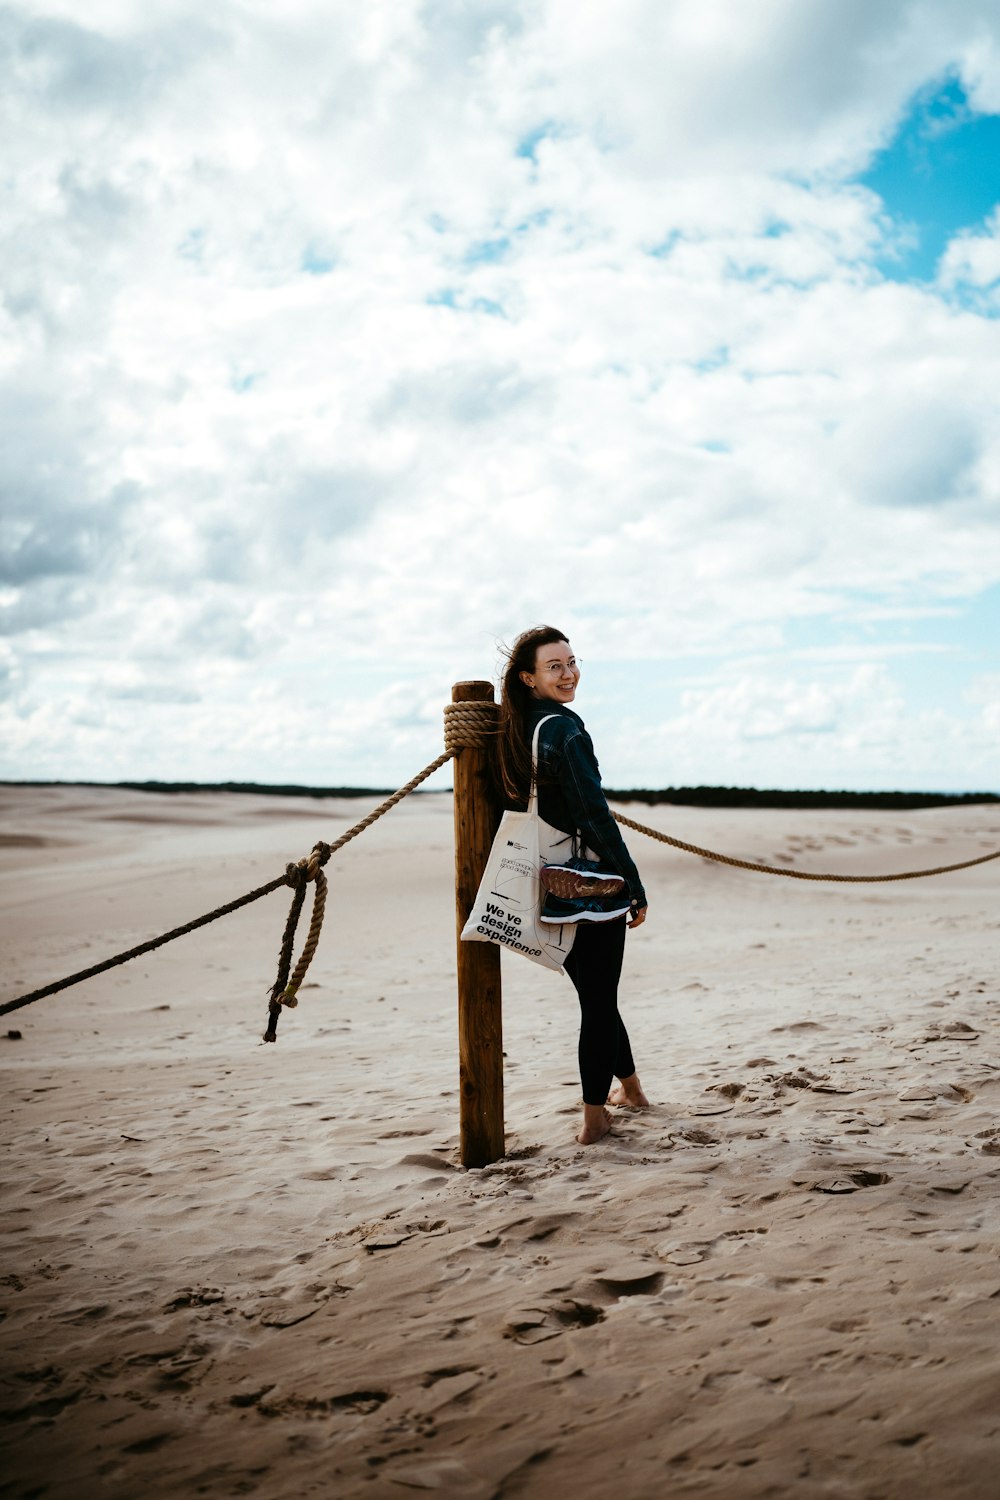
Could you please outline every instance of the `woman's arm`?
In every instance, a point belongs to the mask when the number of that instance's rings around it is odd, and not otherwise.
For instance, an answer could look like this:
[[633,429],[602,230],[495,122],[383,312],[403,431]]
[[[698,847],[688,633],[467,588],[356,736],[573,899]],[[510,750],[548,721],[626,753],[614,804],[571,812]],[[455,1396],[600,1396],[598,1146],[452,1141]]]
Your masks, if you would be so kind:
[[644,910],[647,902],[641,879],[610,810],[601,785],[598,765],[588,734],[577,730],[564,738],[559,756],[559,782],[568,810],[586,845],[625,880],[634,906]]

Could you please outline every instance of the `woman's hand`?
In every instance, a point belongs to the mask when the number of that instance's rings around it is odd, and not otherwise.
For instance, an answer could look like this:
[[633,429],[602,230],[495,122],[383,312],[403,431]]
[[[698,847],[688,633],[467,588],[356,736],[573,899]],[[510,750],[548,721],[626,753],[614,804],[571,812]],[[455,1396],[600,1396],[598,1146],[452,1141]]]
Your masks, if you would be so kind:
[[633,914],[631,919],[627,923],[628,928],[633,928],[643,924],[646,918],[648,906],[633,906],[631,910]]

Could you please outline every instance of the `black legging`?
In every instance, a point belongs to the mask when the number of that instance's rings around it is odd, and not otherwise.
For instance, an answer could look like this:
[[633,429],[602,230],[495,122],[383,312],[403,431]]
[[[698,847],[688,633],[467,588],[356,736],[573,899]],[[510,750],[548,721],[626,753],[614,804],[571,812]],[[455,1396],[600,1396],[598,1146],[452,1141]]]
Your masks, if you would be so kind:
[[591,1105],[604,1105],[614,1076],[628,1078],[635,1070],[628,1035],[617,1008],[617,991],[623,960],[626,925],[624,917],[603,923],[579,922],[573,947],[564,965],[578,993],[581,1009],[581,1025],[579,1041],[579,1062],[584,1102]]

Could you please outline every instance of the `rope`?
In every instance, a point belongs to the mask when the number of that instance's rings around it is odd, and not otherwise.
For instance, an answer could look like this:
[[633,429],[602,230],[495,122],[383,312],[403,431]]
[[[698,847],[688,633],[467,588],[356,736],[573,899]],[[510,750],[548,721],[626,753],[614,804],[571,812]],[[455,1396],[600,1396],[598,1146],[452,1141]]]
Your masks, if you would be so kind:
[[[277,1026],[282,1007],[294,1008],[298,1003],[297,993],[303,982],[319,940],[325,909],[327,882],[321,870],[332,854],[386,813],[432,773],[464,748],[486,746],[495,732],[497,707],[492,702],[474,701],[446,704],[444,711],[445,752],[333,844],[317,842],[308,859],[287,867],[286,877],[295,890],[283,938],[277,977],[269,999],[268,1022],[262,1040],[267,1043],[276,1043]],[[315,881],[314,904],[308,937],[290,981],[288,977],[295,932],[304,901],[306,884]]]
[[286,868],[286,874],[289,878],[288,883],[294,885],[295,890],[284,932],[279,958],[278,975],[272,990],[272,999],[275,999],[285,991],[290,970],[296,929],[305,898],[307,883],[307,874],[305,862],[299,862],[298,866],[290,863]]
[[[286,874],[295,889],[285,928],[279,955],[278,974],[271,991],[268,1024],[261,1040],[268,1042],[276,1042],[276,1030],[288,981],[296,929],[304,902],[308,880],[306,860],[298,863],[286,866]],[[288,1004],[297,1005],[296,999],[289,999]]]
[[297,992],[302,985],[318,943],[324,917],[327,888],[327,878],[318,870],[315,877],[315,888],[313,910],[309,933],[293,975],[282,996],[283,1004],[292,1007],[297,1006]]
[[0,1015],[8,1013],[72,986],[151,951],[214,921],[272,892],[287,883],[284,875],[237,899],[183,925],[91,967],[0,1005]]
[[873,883],[905,880],[937,875],[971,867],[1000,858],[1000,850],[969,860],[922,870],[873,875],[856,875],[799,871],[735,858],[682,841],[614,812],[613,816],[620,824],[680,850],[738,868],[792,879],[849,883]]
[[[286,925],[279,957],[278,975],[271,992],[267,1027],[261,1039],[269,1043],[276,1042],[277,1023],[283,1005],[293,1009],[298,1004],[297,993],[302,984],[318,943],[325,909],[327,882],[321,868],[322,861],[330,857],[330,846],[317,842],[308,858],[286,868],[286,876],[294,877],[295,891]],[[310,880],[315,882],[314,905],[308,938],[290,981],[288,977],[296,928],[303,905],[307,885]]]
[[444,709],[444,739],[447,754],[454,754],[464,748],[486,748],[496,739],[498,706],[490,701],[473,701],[447,704]]
[[[0,1015],[7,1014],[100,974],[198,929],[271,893],[284,885],[298,885],[300,863],[287,866],[285,873],[246,894],[178,927],[81,971],[0,1005]],[[451,758],[455,751],[450,749],[442,754],[333,843],[317,845],[319,865],[325,864],[334,853],[373,824]],[[294,936],[294,925],[291,911],[285,933],[290,946]]]

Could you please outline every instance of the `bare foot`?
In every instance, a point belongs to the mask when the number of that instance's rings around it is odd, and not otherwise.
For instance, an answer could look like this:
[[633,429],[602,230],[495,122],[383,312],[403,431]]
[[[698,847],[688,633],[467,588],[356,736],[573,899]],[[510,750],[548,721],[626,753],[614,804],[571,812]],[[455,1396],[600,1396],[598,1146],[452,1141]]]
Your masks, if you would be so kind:
[[620,1085],[611,1092],[607,1102],[613,1106],[636,1109],[646,1109],[651,1107],[650,1102],[644,1092],[636,1073],[626,1078],[621,1080]]
[[602,1106],[594,1106],[584,1104],[584,1123],[576,1138],[579,1144],[587,1145],[595,1143],[611,1132],[612,1118],[607,1109]]

